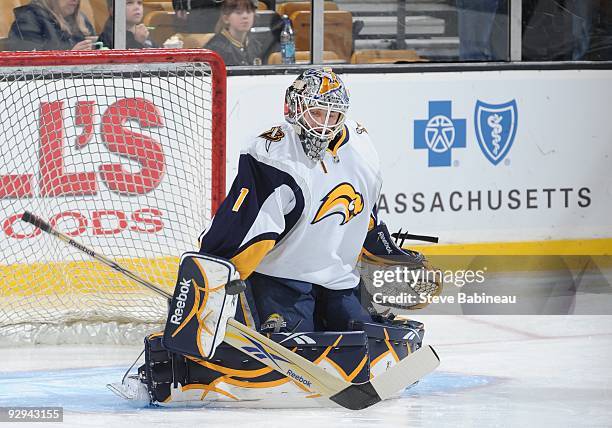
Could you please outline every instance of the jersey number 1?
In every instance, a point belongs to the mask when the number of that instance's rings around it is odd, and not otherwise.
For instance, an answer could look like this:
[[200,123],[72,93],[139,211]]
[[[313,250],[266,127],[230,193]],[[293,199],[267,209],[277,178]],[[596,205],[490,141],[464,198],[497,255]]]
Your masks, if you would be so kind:
[[246,188],[242,188],[238,197],[232,209],[233,212],[238,212],[238,211],[243,203],[249,191],[250,190]]

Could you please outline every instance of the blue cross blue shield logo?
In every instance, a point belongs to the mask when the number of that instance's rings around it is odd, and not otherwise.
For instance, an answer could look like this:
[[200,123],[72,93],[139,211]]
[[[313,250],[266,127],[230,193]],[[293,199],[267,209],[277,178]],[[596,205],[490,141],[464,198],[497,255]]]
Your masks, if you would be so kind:
[[518,113],[516,100],[501,104],[489,104],[478,100],[475,109],[475,129],[478,142],[481,149],[485,156],[493,165],[497,165],[502,161],[509,151],[514,141],[516,134],[518,122]]
[[433,167],[450,166],[452,159],[452,148],[466,148],[466,119],[452,119],[452,105],[451,101],[429,101],[429,119],[414,121],[414,149],[428,149],[429,153],[428,160],[428,166]]

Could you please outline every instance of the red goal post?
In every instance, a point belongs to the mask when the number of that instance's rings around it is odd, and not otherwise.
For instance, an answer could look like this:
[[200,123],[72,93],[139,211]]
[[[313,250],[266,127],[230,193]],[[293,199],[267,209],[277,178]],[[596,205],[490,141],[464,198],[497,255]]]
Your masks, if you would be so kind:
[[9,343],[139,342],[143,333],[159,328],[166,314],[164,301],[20,221],[25,209],[39,215],[61,230],[114,259],[120,261],[149,280],[170,290],[175,280],[176,262],[182,252],[197,248],[197,236],[206,226],[225,195],[226,81],[225,66],[220,56],[208,50],[149,50],[69,52],[0,52],[0,342]]

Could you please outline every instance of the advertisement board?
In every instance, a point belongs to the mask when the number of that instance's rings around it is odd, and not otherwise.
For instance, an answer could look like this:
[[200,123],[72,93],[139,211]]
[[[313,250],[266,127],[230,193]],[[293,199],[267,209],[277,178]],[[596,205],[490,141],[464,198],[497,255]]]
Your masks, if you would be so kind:
[[[384,180],[383,192],[379,201],[379,215],[392,229],[439,236],[443,242],[454,243],[601,238],[612,237],[612,221],[609,214],[612,208],[612,122],[607,104],[612,95],[612,73],[606,70],[524,71],[506,71],[388,74],[347,74],[342,77],[350,90],[351,102],[349,116],[366,127],[378,151]],[[283,120],[284,91],[296,76],[232,77],[228,78],[228,186],[235,174],[240,147],[275,123]]]

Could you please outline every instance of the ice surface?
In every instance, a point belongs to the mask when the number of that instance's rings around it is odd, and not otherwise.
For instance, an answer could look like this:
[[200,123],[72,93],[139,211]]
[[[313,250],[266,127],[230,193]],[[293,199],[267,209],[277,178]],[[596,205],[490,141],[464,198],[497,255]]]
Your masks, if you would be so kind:
[[452,316],[432,315],[417,317],[426,324],[425,342],[434,345],[442,360],[439,369],[412,389],[405,391],[401,398],[381,403],[363,411],[354,412],[342,409],[224,409],[212,408],[188,409],[134,408],[105,388],[106,383],[118,381],[141,350],[140,346],[54,346],[2,349],[2,366],[0,370],[0,406],[64,406],[65,412],[63,427],[116,426],[133,428],[149,426],[220,427],[252,426],[271,427],[440,427],[537,426],[541,427],[580,426],[612,426],[612,316]]

